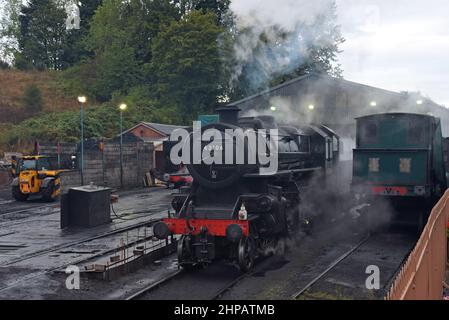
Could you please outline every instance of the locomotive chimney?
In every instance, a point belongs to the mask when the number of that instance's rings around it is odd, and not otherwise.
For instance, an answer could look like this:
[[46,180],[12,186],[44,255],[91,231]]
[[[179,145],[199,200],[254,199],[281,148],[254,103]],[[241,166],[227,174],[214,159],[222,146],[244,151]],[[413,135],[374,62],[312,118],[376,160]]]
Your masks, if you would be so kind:
[[229,106],[221,107],[216,110],[218,113],[220,122],[226,123],[234,125],[238,125],[238,120],[239,112],[242,110],[237,107],[238,106],[231,105]]

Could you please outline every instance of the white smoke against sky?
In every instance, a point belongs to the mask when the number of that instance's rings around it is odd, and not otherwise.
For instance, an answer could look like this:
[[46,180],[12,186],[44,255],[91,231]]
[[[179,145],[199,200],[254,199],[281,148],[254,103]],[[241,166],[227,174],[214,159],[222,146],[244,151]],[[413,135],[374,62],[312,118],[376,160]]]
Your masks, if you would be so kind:
[[[326,23],[314,25],[319,17],[331,14],[334,1],[330,0],[242,0],[233,0],[230,8],[234,15],[237,28],[239,30],[234,48],[235,62],[233,66],[231,81],[233,83],[242,75],[244,67],[254,66],[246,72],[251,88],[257,89],[266,84],[275,76],[289,72],[299,65],[308,57],[310,45],[319,46],[325,46],[333,40],[318,29],[326,27]],[[306,28],[312,26],[314,28]]]

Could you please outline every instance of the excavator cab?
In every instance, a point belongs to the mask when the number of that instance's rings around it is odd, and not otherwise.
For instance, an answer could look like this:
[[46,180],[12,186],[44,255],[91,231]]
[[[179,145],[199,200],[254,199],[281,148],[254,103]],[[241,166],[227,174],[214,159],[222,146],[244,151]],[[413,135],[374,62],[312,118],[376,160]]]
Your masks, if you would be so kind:
[[15,177],[12,183],[12,196],[18,201],[25,201],[32,195],[37,195],[42,197],[46,201],[54,201],[60,194],[60,189],[61,183],[60,174],[63,170],[54,169],[58,167],[53,158],[46,156],[25,156],[16,159],[15,173]]

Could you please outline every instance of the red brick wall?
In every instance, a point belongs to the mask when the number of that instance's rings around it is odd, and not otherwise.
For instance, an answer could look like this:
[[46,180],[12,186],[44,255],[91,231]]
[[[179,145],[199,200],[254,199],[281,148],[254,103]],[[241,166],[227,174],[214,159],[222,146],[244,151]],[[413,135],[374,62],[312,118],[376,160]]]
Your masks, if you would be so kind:
[[145,126],[141,125],[130,131],[135,135],[135,136],[143,138],[164,138],[165,136]]

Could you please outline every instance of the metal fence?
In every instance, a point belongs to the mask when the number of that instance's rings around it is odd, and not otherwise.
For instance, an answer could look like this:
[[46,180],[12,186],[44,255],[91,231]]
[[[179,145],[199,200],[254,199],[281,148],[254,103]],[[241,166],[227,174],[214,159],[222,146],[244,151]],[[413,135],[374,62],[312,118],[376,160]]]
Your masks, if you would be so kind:
[[449,192],[448,190],[435,207],[434,207],[422,234],[415,247],[393,284],[386,298],[388,300],[441,300],[443,296],[443,285],[446,273],[447,254],[447,224],[449,220]]

